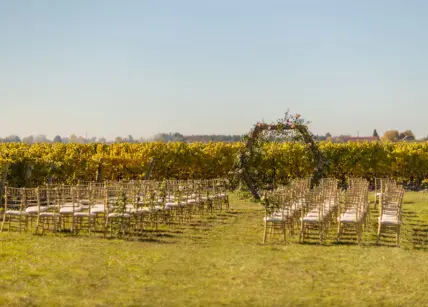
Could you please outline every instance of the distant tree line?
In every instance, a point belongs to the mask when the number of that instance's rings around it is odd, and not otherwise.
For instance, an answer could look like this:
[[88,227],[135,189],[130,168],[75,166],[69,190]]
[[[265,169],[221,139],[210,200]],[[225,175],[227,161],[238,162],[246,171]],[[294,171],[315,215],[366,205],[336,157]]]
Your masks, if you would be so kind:
[[159,141],[163,142],[174,141],[191,143],[194,142],[237,142],[242,139],[242,135],[195,135],[185,136],[177,132],[175,133],[164,133],[156,134],[153,138],[154,141]]
[[[150,142],[154,141],[159,142],[187,142],[185,143],[200,142],[204,143],[213,142],[237,142],[241,140],[244,135],[218,135],[214,134],[210,135],[186,135],[177,132],[173,133],[159,133],[150,138],[135,138],[131,135],[124,137],[119,136],[112,140],[108,140],[103,137],[98,138],[96,137],[88,138],[74,134],[67,137],[62,137],[58,134],[51,140],[42,134],[38,135],[32,135],[22,138],[16,135],[10,135],[0,139],[0,143],[11,143],[13,142],[30,144],[39,143],[75,143],[79,144],[96,143],[103,143],[107,144],[120,143],[135,143]],[[388,130],[380,137],[375,128],[371,137],[362,137],[362,139],[368,139],[395,142],[404,141],[408,142],[421,141],[428,141],[428,136],[417,141],[414,134],[411,130],[406,130],[402,132],[395,130]],[[342,143],[359,138],[348,135],[332,136],[328,131],[325,135],[314,135],[314,140],[319,141],[330,141],[336,143]],[[286,142],[290,138],[275,138],[275,141],[282,141]]]
[[96,143],[103,143],[107,144],[118,143],[138,143],[155,141],[158,142],[184,142],[188,143],[197,142],[201,142],[205,143],[210,142],[237,142],[241,140],[242,136],[240,135],[195,135],[185,136],[177,132],[175,133],[160,133],[155,135],[151,138],[146,139],[144,138],[135,139],[131,134],[126,137],[117,136],[114,140],[108,140],[104,137],[98,138],[95,137],[87,138],[73,134],[67,137],[61,137],[60,135],[56,135],[52,140],[48,139],[45,135],[28,136],[21,139],[18,135],[11,135],[0,139],[0,143],[13,143],[13,142],[30,144],[41,143],[75,143],[79,144]]

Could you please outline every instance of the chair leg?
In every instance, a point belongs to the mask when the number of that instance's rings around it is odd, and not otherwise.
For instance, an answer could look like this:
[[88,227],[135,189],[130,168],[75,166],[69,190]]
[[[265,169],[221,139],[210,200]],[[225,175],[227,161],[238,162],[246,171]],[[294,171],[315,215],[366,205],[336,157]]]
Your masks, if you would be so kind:
[[4,214],[2,223],[0,232],[3,232],[4,225],[6,220],[6,214]]
[[376,244],[378,245],[379,244],[379,240],[381,231],[381,225],[382,227],[381,223],[379,223],[377,235]]
[[339,242],[341,237],[342,231],[341,223],[339,222],[338,223],[337,239],[337,242]]
[[361,242],[362,232],[362,226],[363,225],[359,224],[357,226],[357,242],[359,246]]
[[401,229],[400,225],[397,226],[396,241],[396,246],[399,247],[400,245],[400,227]]
[[288,243],[287,242],[286,237],[286,223],[283,223],[282,227],[283,229],[284,240],[284,244]]
[[299,237],[299,243],[303,243],[304,239],[304,224],[302,220],[301,227]]
[[39,222],[40,224],[40,234],[43,235],[45,228],[45,224],[48,223],[48,217],[45,217],[41,218]]
[[264,233],[263,238],[263,244],[265,244],[267,239],[267,222],[265,221]]

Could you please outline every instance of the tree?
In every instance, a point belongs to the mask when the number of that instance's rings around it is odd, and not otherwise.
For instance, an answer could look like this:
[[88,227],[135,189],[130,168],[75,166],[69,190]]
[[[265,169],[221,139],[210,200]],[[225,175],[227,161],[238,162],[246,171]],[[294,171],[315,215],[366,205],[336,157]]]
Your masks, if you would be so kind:
[[128,135],[128,137],[123,138],[122,142],[123,141],[124,142],[131,143],[135,143],[135,141],[132,135]]
[[49,141],[45,135],[41,134],[39,135],[37,135],[34,139],[35,142],[38,143],[48,143]]
[[333,140],[331,133],[327,132],[325,135],[325,141],[329,142]]
[[34,136],[32,135],[28,136],[23,138],[23,143],[29,144],[33,144],[34,142]]
[[373,133],[373,137],[379,138],[379,136],[376,129],[374,129]]
[[21,142],[21,138],[20,140],[19,136],[15,135],[10,135],[1,140],[2,142],[11,143],[16,143],[14,142],[18,143]]
[[114,142],[117,143],[122,143],[123,141],[122,137],[118,136],[119,137],[116,137]]
[[106,143],[106,139],[103,137],[100,138],[96,141],[99,143]]
[[383,134],[382,140],[387,141],[395,142],[399,140],[399,135],[400,137],[398,130],[387,130],[389,131],[385,131],[384,136]]
[[412,131],[410,130],[405,130],[405,131],[399,134],[399,140],[402,140],[411,141],[415,140],[415,137]]
[[177,142],[181,142],[185,141],[185,139],[183,135],[177,132],[175,133],[167,133],[169,134],[164,133],[156,134],[153,139],[155,140],[153,141],[166,142],[170,141]]
[[57,135],[56,135],[53,140],[53,143],[62,143],[62,139],[61,136]]
[[69,143],[77,143],[77,136],[75,134],[71,134],[73,135],[70,135],[68,139],[69,139]]

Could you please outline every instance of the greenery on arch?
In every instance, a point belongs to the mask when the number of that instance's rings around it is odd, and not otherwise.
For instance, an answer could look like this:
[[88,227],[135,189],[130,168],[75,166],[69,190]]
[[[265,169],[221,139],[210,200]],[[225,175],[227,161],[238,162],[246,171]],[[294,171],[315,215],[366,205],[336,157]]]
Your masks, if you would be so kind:
[[322,177],[323,173],[324,159],[311,133],[308,128],[308,122],[301,118],[300,114],[292,115],[287,111],[284,117],[272,123],[258,122],[242,140],[244,144],[237,157],[235,164],[235,179],[245,186],[256,201],[262,198],[262,191],[269,187],[261,179],[261,175],[258,168],[259,162],[264,153],[264,144],[268,142],[279,141],[293,141],[305,143],[312,154],[314,168],[312,178],[312,185],[316,184]]

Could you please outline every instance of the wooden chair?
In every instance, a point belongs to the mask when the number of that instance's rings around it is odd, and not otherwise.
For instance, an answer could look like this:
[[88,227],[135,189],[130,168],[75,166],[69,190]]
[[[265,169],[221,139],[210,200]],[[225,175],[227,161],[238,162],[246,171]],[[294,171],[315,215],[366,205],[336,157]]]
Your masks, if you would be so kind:
[[26,210],[27,208],[25,200],[25,188],[15,188],[5,186],[5,205],[3,214],[3,218],[0,232],[3,232],[5,224],[7,223],[7,231],[10,231],[11,229],[15,229],[21,232],[22,230],[27,231],[28,229],[28,222],[30,214]]
[[57,188],[59,205],[60,209],[59,212],[61,216],[61,230],[69,231],[74,233],[75,219],[75,213],[80,212],[83,210],[82,204],[79,202],[78,195],[78,188],[75,186],[64,186]]
[[40,205],[39,204],[40,200],[41,202],[41,197],[46,194],[45,191],[46,189],[42,187],[43,188],[24,188],[25,200],[25,204],[26,208],[25,210],[29,215],[30,228],[33,228],[33,224],[37,224],[39,217],[39,213],[41,212],[45,212],[49,209],[45,202]]
[[362,202],[362,196],[359,190],[351,189],[346,192],[343,210],[340,210],[340,213],[338,217],[338,232],[337,241],[340,241],[341,237],[345,231],[350,229],[355,231],[357,238],[358,245],[360,244],[362,235],[363,213],[363,209],[364,205]]
[[83,230],[87,231],[90,236],[96,229],[97,210],[92,211],[98,207],[94,207],[96,203],[95,202],[93,192],[95,191],[89,186],[84,186],[80,185],[76,187],[76,197],[75,201],[79,204],[80,210],[73,212],[73,232],[77,235]]
[[307,193],[305,198],[305,202],[302,209],[301,214],[301,226],[299,238],[299,242],[304,243],[305,239],[309,232],[314,230],[318,232],[319,236],[319,242],[323,244],[324,238],[324,200],[322,196],[322,191],[318,190],[314,190]]
[[287,241],[287,237],[286,233],[287,225],[291,218],[289,196],[283,191],[273,191],[275,192],[266,193],[265,197],[269,201],[269,206],[266,206],[264,221],[264,225],[263,244],[266,244],[268,233],[272,236],[279,231],[280,235],[281,233],[285,244]]
[[[35,234],[44,234],[45,231],[49,231],[55,233],[61,229],[61,223],[60,204],[62,203],[61,198],[61,194],[58,190],[60,188],[53,188],[48,186],[42,189],[39,189],[39,204],[38,202],[39,209],[39,213]],[[48,208],[45,210],[40,208]]]
[[124,237],[129,234],[130,226],[131,214],[127,211],[127,207],[126,207],[128,199],[126,193],[122,187],[118,188],[114,187],[112,188],[106,188],[106,201],[108,210],[106,219],[105,234],[108,230],[110,234],[110,238],[112,238],[114,233],[119,236]]
[[400,186],[395,186],[391,184],[385,188],[385,190],[380,207],[378,223],[378,228],[376,244],[379,244],[380,235],[387,230],[396,233],[396,242],[397,248],[400,244],[400,235],[402,220],[401,218],[402,214],[402,203],[404,195],[404,189]]
[[337,186],[338,182],[336,179],[331,179],[327,178],[322,180],[320,185],[309,192],[306,195],[303,207],[301,211],[301,225],[299,241],[303,243],[307,235],[311,232],[316,231],[319,237],[319,242],[323,244],[332,221],[332,216],[336,216],[335,210],[337,210],[338,202],[338,195],[339,195]]

